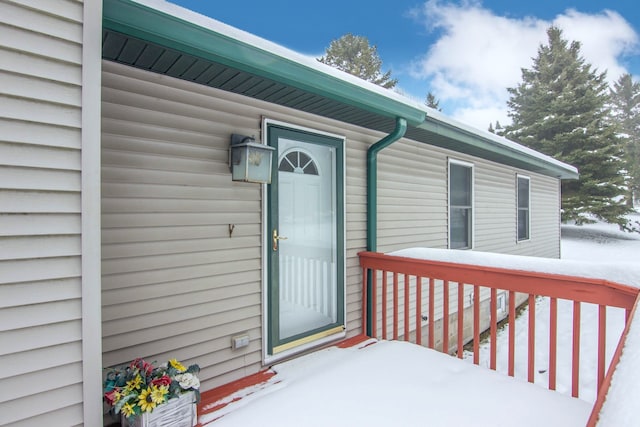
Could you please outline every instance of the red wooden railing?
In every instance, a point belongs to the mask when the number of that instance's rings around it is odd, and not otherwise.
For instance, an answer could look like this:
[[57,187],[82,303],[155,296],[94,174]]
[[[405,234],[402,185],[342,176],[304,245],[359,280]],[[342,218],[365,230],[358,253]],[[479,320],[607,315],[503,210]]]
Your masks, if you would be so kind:
[[[571,381],[571,396],[579,397],[581,303],[589,303],[598,305],[597,358],[597,399],[588,425],[594,425],[610,384],[612,373],[618,361],[639,294],[639,289],[603,280],[552,274],[401,257],[363,251],[359,255],[363,274],[363,287],[362,328],[375,338],[413,341],[422,346],[423,336],[422,328],[424,305],[426,305],[428,326],[426,347],[435,348],[436,296],[442,295],[442,319],[450,319],[450,286],[457,287],[457,309],[454,315],[457,328],[454,338],[458,357],[463,358],[465,315],[465,290],[473,290],[473,302],[467,309],[472,311],[473,363],[479,364],[479,347],[481,331],[481,288],[488,288],[489,310],[489,367],[495,370],[497,365],[497,290],[508,292],[508,375],[514,376],[516,307],[517,295],[525,295],[528,309],[527,380],[534,383],[535,359],[536,296],[549,297],[549,389],[556,390],[557,372],[558,299],[573,301]],[[606,365],[605,343],[607,323],[607,307],[615,307],[625,310],[625,326],[608,369]],[[450,341],[449,321],[442,321],[441,343],[439,350],[449,353]]]

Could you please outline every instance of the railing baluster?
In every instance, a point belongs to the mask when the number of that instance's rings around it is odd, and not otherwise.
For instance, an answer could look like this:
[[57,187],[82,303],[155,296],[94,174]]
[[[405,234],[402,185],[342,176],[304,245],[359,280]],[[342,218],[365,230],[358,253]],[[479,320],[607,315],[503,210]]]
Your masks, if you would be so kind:
[[362,330],[365,334],[367,330],[367,292],[368,272],[368,268],[363,267],[362,271],[363,275],[362,298],[362,311],[361,315],[362,321]]
[[572,357],[572,397],[579,397],[579,368],[580,362],[579,358],[580,346],[580,319],[581,305],[579,301],[574,301],[573,306],[573,334]]
[[606,305],[599,305],[598,328],[598,357],[597,380],[598,390],[599,390],[603,382],[605,374],[605,366],[606,344]]
[[480,289],[478,284],[474,284],[474,300],[473,305],[474,327],[474,334],[473,341],[474,339],[473,350],[474,354],[473,363],[479,366],[479,360],[480,352],[479,348],[480,340]]
[[387,285],[388,278],[387,280],[388,272],[383,270],[382,285],[382,339],[388,339],[387,322],[387,303],[388,293],[387,295],[388,289]]
[[447,354],[449,353],[449,281],[444,279],[443,284],[443,340],[442,351]]
[[550,300],[550,325],[549,348],[549,390],[556,390],[557,363],[557,298],[552,297]]
[[371,314],[371,325],[372,337],[377,337],[377,293],[378,271],[374,270],[372,273],[372,294],[371,301],[372,305]]
[[534,383],[535,355],[535,295],[529,293],[528,301],[529,319],[528,332],[528,381]]
[[458,282],[458,305],[457,328],[457,335],[458,333],[457,342],[457,355],[460,360],[463,356],[463,349],[464,327],[464,285],[462,282]]
[[493,286],[490,290],[490,369],[496,370],[497,339],[497,290]]
[[407,273],[404,276],[404,331],[405,341],[410,341],[410,320],[409,322],[410,316],[410,277]]
[[416,292],[416,344],[422,345],[422,284],[422,277],[418,276],[416,279],[416,287],[417,285]]
[[508,342],[509,340],[508,349],[508,375],[514,377],[515,357],[515,312],[516,306],[515,291],[509,291],[509,323]]
[[398,273],[394,271],[393,280],[393,303],[394,307],[393,312],[393,340],[398,340],[398,285],[399,287],[398,280]]
[[429,348],[433,349],[435,345],[435,336],[434,338],[435,330],[435,281],[433,277],[429,277],[429,297],[428,320],[429,324],[428,329],[429,335],[428,344]]

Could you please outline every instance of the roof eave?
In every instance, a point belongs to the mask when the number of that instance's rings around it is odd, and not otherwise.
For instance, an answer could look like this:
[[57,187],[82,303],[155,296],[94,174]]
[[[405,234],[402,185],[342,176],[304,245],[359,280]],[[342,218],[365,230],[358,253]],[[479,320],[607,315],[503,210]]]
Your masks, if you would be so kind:
[[217,62],[252,74],[270,79],[318,95],[377,114],[391,118],[404,117],[412,126],[424,122],[425,113],[421,107],[400,101],[393,93],[386,94],[380,93],[380,88],[371,89],[363,86],[363,81],[356,84],[349,81],[349,77],[341,78],[221,33],[150,6],[129,0],[105,0],[103,12],[103,24],[104,28],[132,36],[205,59]]

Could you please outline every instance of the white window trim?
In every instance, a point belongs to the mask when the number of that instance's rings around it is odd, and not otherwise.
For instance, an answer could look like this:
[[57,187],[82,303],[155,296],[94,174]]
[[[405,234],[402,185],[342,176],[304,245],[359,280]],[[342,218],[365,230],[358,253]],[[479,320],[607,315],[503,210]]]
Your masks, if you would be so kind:
[[447,171],[447,213],[448,217],[447,228],[447,247],[451,250],[451,234],[450,230],[451,218],[451,197],[450,166],[453,164],[468,167],[471,169],[471,230],[470,234],[471,244],[468,248],[463,248],[459,250],[472,250],[475,246],[475,171],[475,165],[472,163],[452,158],[448,158]]
[[[532,232],[531,223],[532,212],[531,199],[531,180],[530,176],[518,174],[516,174],[515,198],[516,206],[516,243],[521,243],[526,242],[531,240],[531,230]],[[527,219],[528,237],[524,239],[520,239],[518,234],[519,226],[519,179],[525,179],[529,182],[528,191],[528,212],[529,214]]]

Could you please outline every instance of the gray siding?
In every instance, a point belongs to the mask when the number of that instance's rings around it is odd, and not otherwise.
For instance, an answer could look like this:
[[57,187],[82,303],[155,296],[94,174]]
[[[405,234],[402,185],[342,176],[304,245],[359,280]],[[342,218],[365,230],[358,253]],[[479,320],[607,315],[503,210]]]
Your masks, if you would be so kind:
[[81,124],[82,3],[74,1],[45,2],[23,1],[0,2],[0,141],[0,343],[0,364],[5,367],[0,374],[0,425],[77,425],[83,422],[82,396],[81,269]]
[[[425,149],[425,145],[404,139],[383,151],[379,157],[378,232],[378,251],[387,252],[412,247],[448,248],[448,214],[447,175],[448,157],[474,164],[474,214],[473,249],[479,251],[559,258],[559,213],[560,201],[559,184],[556,179],[434,147]],[[516,174],[527,175],[531,180],[531,240],[517,242],[516,231]]]
[[[261,368],[262,300],[262,193],[259,185],[232,182],[227,161],[230,133],[259,135],[262,117],[347,136],[347,172],[347,315],[349,336],[359,333],[361,304],[360,276],[357,253],[365,248],[365,188],[364,169],[366,148],[384,135],[361,135],[359,129],[251,99],[115,64],[103,62],[102,209],[103,365],[112,366],[141,356],[159,360],[173,357],[200,364],[204,390],[254,372]],[[231,351],[230,336],[249,332],[251,343],[247,349]],[[228,224],[236,225],[231,239],[228,234]]]

